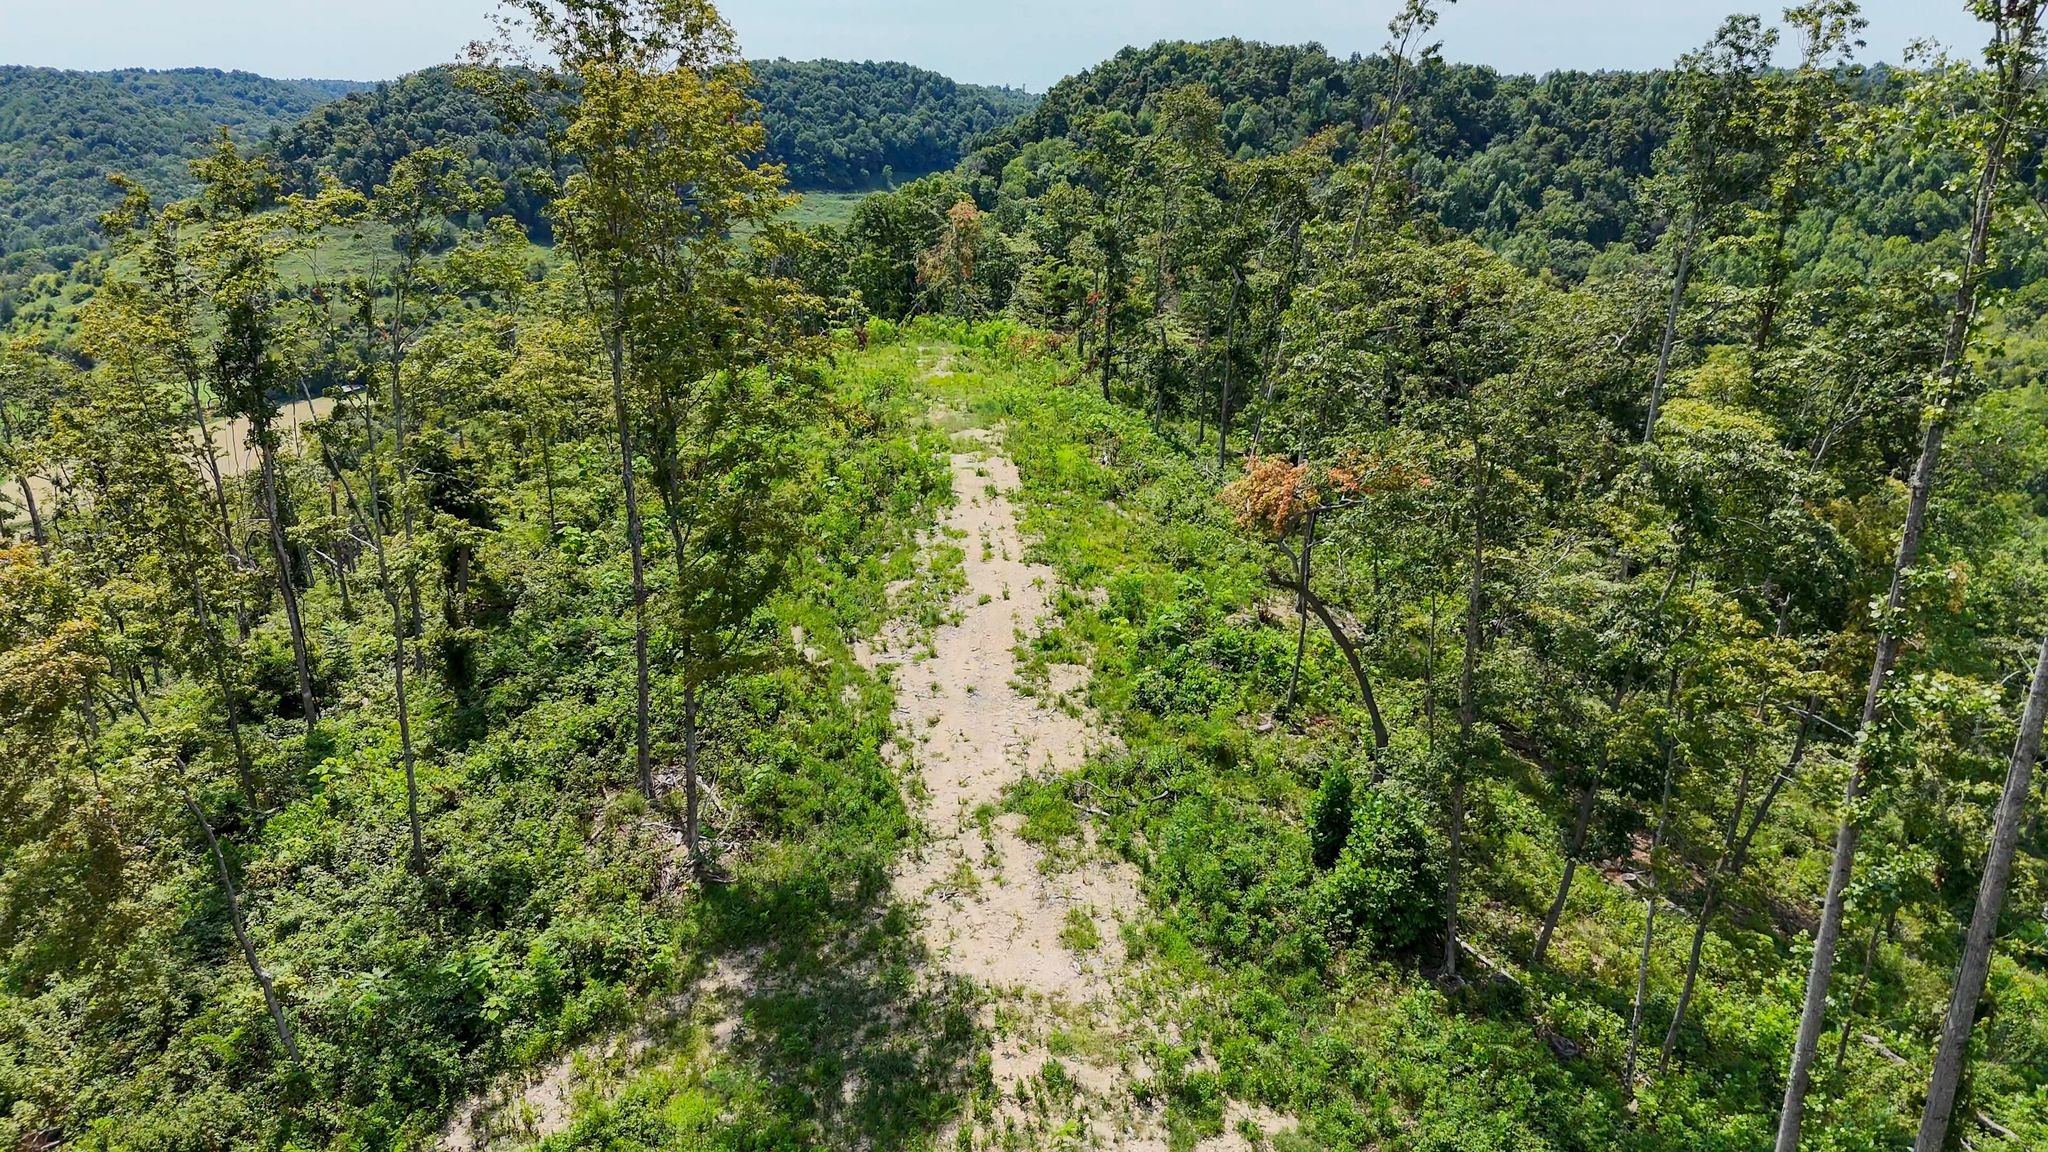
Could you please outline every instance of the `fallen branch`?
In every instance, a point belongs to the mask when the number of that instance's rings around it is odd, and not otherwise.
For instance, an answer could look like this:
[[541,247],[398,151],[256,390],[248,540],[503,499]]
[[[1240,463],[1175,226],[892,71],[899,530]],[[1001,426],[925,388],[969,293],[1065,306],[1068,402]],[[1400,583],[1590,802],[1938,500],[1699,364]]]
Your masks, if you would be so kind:
[[1891,1049],[1878,1037],[1869,1033],[1863,1033],[1858,1035],[1860,1040],[1894,1065],[1903,1066],[1909,1064],[1908,1060]]
[[1992,1133],[2008,1140],[2018,1140],[2019,1136],[2016,1132],[1994,1121],[1981,1111],[1973,1112],[1974,1121]]
[[1460,938],[1459,947],[1495,976],[1520,987],[1522,982],[1502,964],[1482,952],[1467,940]]

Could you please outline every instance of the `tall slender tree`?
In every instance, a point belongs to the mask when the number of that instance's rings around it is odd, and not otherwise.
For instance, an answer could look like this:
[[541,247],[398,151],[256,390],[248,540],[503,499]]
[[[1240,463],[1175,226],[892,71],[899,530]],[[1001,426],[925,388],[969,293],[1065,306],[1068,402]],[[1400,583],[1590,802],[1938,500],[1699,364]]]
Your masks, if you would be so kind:
[[2048,718],[2048,639],[2043,640],[2025,702],[2006,780],[1994,816],[1990,844],[1932,1070],[1930,1082],[1915,1141],[1915,1152],[1942,1152],[1947,1146],[1947,1134],[1969,1043],[1986,980],[1999,921],[2030,796],[2032,772],[2041,750],[2044,720]]
[[1668,217],[1671,287],[1646,407],[1644,440],[1652,439],[1678,342],[1679,328],[1695,264],[1703,246],[1728,230],[1737,208],[1753,196],[1763,177],[1760,147],[1764,85],[1778,33],[1754,16],[1731,16],[1706,46],[1680,59],[1673,85],[1675,132],[1660,153],[1659,170],[1646,189]]
[[[538,74],[545,83],[577,92],[558,119],[550,118],[553,148],[575,167],[550,209],[558,242],[571,256],[587,310],[597,320],[609,369],[632,587],[635,664],[635,766],[641,790],[651,800],[657,795],[653,764],[646,547],[635,428],[644,413],[637,401],[648,385],[634,340],[638,320],[658,304],[663,285],[657,264],[668,229],[697,205],[664,180],[692,141],[659,134],[670,125],[662,102],[693,82],[700,71],[735,65],[738,51],[732,31],[708,0],[506,0],[497,57],[522,58],[536,44],[553,70]],[[531,123],[547,115],[532,93],[515,93],[507,108]]]
[[1776,1152],[1798,1151],[1812,1069],[1822,1029],[1859,835],[1858,811],[1888,682],[1900,652],[1909,579],[1918,559],[1945,435],[1957,406],[1966,400],[1970,336],[1977,311],[1979,290],[1991,257],[1991,235],[2013,144],[2028,133],[2027,113],[2037,90],[2042,64],[2042,0],[1973,0],[1972,10],[1991,27],[1993,40],[1987,50],[1989,91],[1985,95],[1971,221],[1948,324],[1940,368],[1925,399],[1920,452],[1911,475],[1908,504],[1878,629],[1876,647],[1861,709],[1859,752],[1845,782],[1821,916],[1814,935],[1813,950],[1776,1136]]
[[264,213],[273,203],[281,185],[266,158],[242,155],[224,129],[208,155],[193,164],[201,183],[200,213],[207,226],[197,241],[199,277],[211,306],[212,335],[206,367],[208,382],[227,414],[244,422],[258,461],[258,494],[276,589],[285,613],[303,715],[309,726],[318,722],[319,710],[311,651],[288,534],[288,505],[283,496],[277,395],[286,383],[279,310],[282,289],[277,269],[278,258],[307,242],[284,221]]

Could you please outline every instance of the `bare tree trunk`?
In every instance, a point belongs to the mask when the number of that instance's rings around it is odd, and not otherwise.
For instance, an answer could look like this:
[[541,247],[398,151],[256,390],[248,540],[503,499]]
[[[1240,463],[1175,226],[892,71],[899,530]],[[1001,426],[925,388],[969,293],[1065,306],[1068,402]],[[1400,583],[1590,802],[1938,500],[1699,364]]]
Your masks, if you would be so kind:
[[1282,712],[1291,711],[1296,700],[1299,679],[1304,657],[1307,631],[1309,587],[1313,549],[1319,509],[1311,508],[1305,520],[1303,547],[1298,570],[1299,582],[1297,593],[1298,626],[1297,645],[1285,700],[1282,707]]
[[1410,69],[1406,55],[1413,35],[1412,29],[1395,48],[1397,68],[1396,80],[1388,101],[1387,112],[1380,125],[1375,156],[1369,171],[1366,186],[1362,192],[1347,246],[1347,258],[1355,257],[1362,247],[1364,234],[1386,159],[1391,149],[1394,126],[1404,105]]
[[425,873],[426,859],[420,813],[414,744],[410,727],[410,714],[406,675],[406,628],[395,589],[391,584],[381,542],[377,549],[380,581],[385,584],[393,621],[394,639],[393,662],[395,696],[401,740],[404,774],[407,791],[407,810],[410,838],[410,859],[415,873]]
[[194,798],[187,791],[184,796],[187,806],[202,829],[217,870],[219,879],[229,907],[231,924],[247,965],[260,988],[281,1044],[291,1059],[297,1063],[301,1056],[274,987],[272,977],[263,966],[248,933],[239,896],[234,886],[226,859],[214,830]]
[[699,756],[698,728],[699,700],[700,686],[692,679],[685,683],[684,700],[684,760],[686,799],[685,837],[688,854],[693,862],[701,859],[698,764]]
[[1229,301],[1225,349],[1219,403],[1219,440],[1218,461],[1219,473],[1228,467],[1228,442],[1232,377],[1237,309],[1244,283],[1243,273],[1234,269],[1233,287]]
[[30,521],[32,538],[39,548],[48,548],[49,539],[41,517],[39,507],[25,473],[16,477],[22,496],[24,507]]
[[1939,1152],[1943,1147],[1975,1017],[1987,977],[1992,948],[2013,865],[2019,832],[2028,804],[2033,766],[2040,752],[2044,723],[2048,710],[2048,638],[2043,640],[2005,784],[1995,815],[1989,851],[1934,1065],[1926,1102],[1915,1143],[1916,1152]]
[[318,706],[313,685],[308,644],[302,617],[290,550],[285,536],[276,477],[276,457],[272,430],[266,420],[253,430],[258,447],[269,542],[273,554],[281,600],[285,608],[304,715],[309,727],[318,722]]
[[[1647,997],[1649,964],[1653,947],[1655,922],[1661,897],[1657,868],[1667,830],[1671,796],[1676,765],[1676,750],[1667,737],[1658,817],[1649,852],[1644,930],[1639,956],[1623,1081],[1624,1094],[1630,1099],[1634,1097],[1641,1028]],[[1676,700],[1679,675],[1674,668],[1671,679],[1670,699]]]
[[[22,495],[23,504],[30,521],[33,540],[39,548],[48,548],[49,541],[26,470],[17,472],[16,479]],[[0,443],[11,447],[13,440],[11,425],[7,418],[4,404],[0,404]]]
[[[678,422],[665,399],[658,401],[667,426],[660,463],[654,474],[657,487],[663,506],[679,588],[688,586],[690,579],[687,561],[694,530],[686,531],[681,506],[681,486],[683,479],[675,451]],[[699,750],[697,722],[702,689],[693,669],[685,668],[684,716],[685,839],[688,854],[694,866],[701,866],[698,763]],[[686,661],[694,653],[685,653]]]
[[[2000,107],[1977,188],[1969,244],[1947,332],[1935,395],[1928,404],[1921,452],[1912,476],[1909,500],[1861,716],[1860,729],[1868,735],[1876,724],[1881,698],[1901,645],[1896,623],[1905,599],[1907,575],[1916,563],[1950,408],[1956,399],[1965,365],[1969,332],[1976,310],[1976,289],[1987,259],[1988,239],[2006,152],[2021,106],[2033,84],[2032,48],[2027,47],[2001,64]],[[1812,1064],[1817,1051],[1859,834],[1855,816],[1868,763],[1867,754],[1860,751],[1846,781],[1821,919],[1818,926],[1775,1144],[1775,1152],[1797,1152]],[[1999,33],[2011,43],[2029,47],[2037,36],[2041,6],[2039,0],[2031,0],[1999,14]]]
[[1310,589],[1303,589],[1309,607],[1323,623],[1344,656],[1359,687],[1362,701],[1367,711],[1373,736],[1375,765],[1372,780],[1377,785],[1385,774],[1380,755],[1389,745],[1389,736],[1368,673],[1357,650],[1356,644],[1326,603]]
[[1255,458],[1260,454],[1264,421],[1273,402],[1279,357],[1284,345],[1285,326],[1284,320],[1298,268],[1302,243],[1300,222],[1297,218],[1290,226],[1290,251],[1288,267],[1275,300],[1275,318],[1261,384],[1261,403],[1254,420],[1250,455]]
[[[378,578],[392,620],[394,689],[401,742],[403,767],[407,790],[407,810],[410,839],[410,864],[416,874],[425,873],[426,857],[420,814],[415,752],[410,725],[409,700],[405,676],[407,663],[407,626],[397,587],[392,580],[381,529],[374,516],[380,498],[374,462],[366,457],[364,470],[371,509],[367,514],[344,476],[342,482],[360,523],[369,536],[377,566]],[[368,408],[364,407],[365,451],[373,452],[376,439]]]
[[1435,671],[1438,633],[1438,591],[1433,582],[1429,592],[1429,620],[1425,648],[1425,686],[1424,701],[1426,750],[1433,755],[1435,748],[1435,725],[1437,708]]
[[1102,324],[1100,380],[1103,400],[1107,403],[1112,401],[1111,388],[1114,354],[1113,327],[1114,302],[1110,294],[1108,269],[1106,262],[1101,284]]
[[1583,850],[1598,794],[1598,778],[1587,781],[1581,788],[1577,804],[1561,882],[1541,925],[1532,950],[1529,967],[1534,968],[1541,964],[1567,902],[1579,857]]
[[[391,363],[390,396],[394,437],[394,478],[397,488],[395,495],[400,514],[403,537],[409,557],[413,547],[414,526],[409,497],[410,491],[407,456],[407,427],[402,384],[402,366],[405,348],[404,334],[405,287],[410,275],[410,263],[395,279],[390,353]],[[423,613],[417,580],[412,563],[407,563],[406,584],[413,634],[424,634]]]
[[1845,1063],[1848,1044],[1880,943],[1884,937],[1884,921],[1880,919],[1873,922],[1863,955],[1856,982],[1844,1010],[1838,1037],[1837,1050],[1834,1059],[1834,1074],[1839,1075]]
[[[1739,838],[1726,848],[1714,872],[1709,877],[1695,925],[1687,966],[1677,1004],[1660,1049],[1660,1073],[1667,1066],[1689,1008],[1702,959],[1705,936],[1724,881],[1732,882],[1741,876],[1751,844],[1784,784],[1795,774],[1803,761],[1812,724],[1812,710],[1816,702],[1810,696],[1784,770],[1775,776],[1753,810],[1749,822]],[[1735,818],[1739,819],[1741,805],[1739,799]]]
[[552,465],[552,432],[544,434],[542,442],[542,457],[548,519],[548,531],[547,536],[550,541],[555,540],[559,529],[559,518],[557,514],[555,477]]
[[208,643],[210,659],[218,690],[222,696],[224,719],[235,755],[238,781],[246,803],[260,824],[262,808],[253,772],[253,766],[243,736],[237,710],[234,689],[228,673],[225,643],[212,618],[204,592],[195,577],[192,586],[196,619]]
[[1653,436],[1672,358],[1678,324],[1689,279],[1693,252],[1699,232],[1699,223],[1696,217],[1688,225],[1686,233],[1681,239],[1673,279],[1673,286],[1648,403],[1644,437],[1646,444]]
[[642,792],[650,802],[657,798],[651,759],[649,662],[643,530],[636,485],[633,441],[625,386],[624,325],[624,285],[614,282],[612,294],[613,324],[608,338],[615,420],[621,455],[621,477],[626,514],[631,565],[635,628],[636,692],[636,768]]
[[1481,637],[1484,567],[1483,511],[1485,504],[1486,464],[1476,435],[1474,441],[1475,465],[1479,474],[1472,506],[1471,569],[1459,690],[1460,745],[1451,779],[1446,897],[1444,976],[1457,976],[1459,908],[1459,897],[1467,770],[1476,718],[1475,671]]
[[1796,192],[1778,214],[1773,242],[1766,264],[1767,271],[1763,298],[1759,305],[1756,329],[1752,337],[1752,375],[1756,361],[1770,347],[1775,331],[1775,320],[1781,304],[1781,294],[1789,269],[1785,254],[1789,230],[1797,215],[1797,204],[1804,200]]
[[239,560],[238,550],[235,544],[232,523],[225,494],[224,482],[219,469],[218,453],[205,410],[199,373],[187,370],[188,389],[193,408],[194,420],[201,444],[203,457],[219,523],[223,547],[231,560]]

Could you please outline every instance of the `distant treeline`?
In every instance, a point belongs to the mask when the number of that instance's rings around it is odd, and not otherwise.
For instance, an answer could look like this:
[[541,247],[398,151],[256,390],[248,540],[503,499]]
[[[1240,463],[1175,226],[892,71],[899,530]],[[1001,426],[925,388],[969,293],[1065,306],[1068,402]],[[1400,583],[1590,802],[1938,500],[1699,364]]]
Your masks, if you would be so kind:
[[[507,209],[536,232],[544,232],[539,200],[517,174],[546,163],[536,136],[507,135],[487,101],[457,84],[451,69],[435,68],[373,85],[336,81],[284,80],[206,69],[93,73],[0,67],[0,259],[16,274],[65,269],[101,244],[95,218],[115,200],[105,175],[120,170],[161,193],[184,194],[194,185],[185,165],[220,126],[251,143],[267,142],[295,180],[310,184],[324,171],[367,193],[399,157],[429,143],[460,148],[500,175]],[[886,186],[893,174],[907,179],[956,165],[973,141],[1029,110],[1034,98],[1017,90],[958,84],[936,73],[898,63],[774,60],[756,64],[752,93],[763,105],[772,158],[786,165],[792,185],[801,190],[856,190]]]

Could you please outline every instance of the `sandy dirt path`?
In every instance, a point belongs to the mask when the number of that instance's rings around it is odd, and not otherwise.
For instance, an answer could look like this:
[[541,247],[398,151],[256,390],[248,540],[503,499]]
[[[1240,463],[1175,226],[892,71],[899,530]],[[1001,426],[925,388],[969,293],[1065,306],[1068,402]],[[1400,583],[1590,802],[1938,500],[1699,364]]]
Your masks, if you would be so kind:
[[[1082,1054],[1069,1042],[1058,1060],[1083,1099],[1059,1102],[1084,1113],[1092,1146],[1133,1150],[1163,1148],[1156,1122],[1130,1102],[1129,1083],[1143,1072],[1118,1053],[1139,1022],[1125,1018],[1116,988],[1126,962],[1119,926],[1141,907],[1135,873],[1094,853],[1081,866],[1053,872],[1019,833],[1023,818],[1000,811],[1007,788],[1026,776],[1074,769],[1104,737],[1088,722],[1019,691],[1016,649],[1050,613],[1056,573],[1023,560],[1025,545],[1010,497],[1020,483],[1014,465],[996,451],[993,433],[965,433],[950,460],[956,502],[938,533],[962,549],[964,585],[955,602],[956,614],[925,638],[900,627],[883,633],[880,650],[863,655],[872,664],[894,664],[897,732],[921,781],[925,841],[901,861],[892,882],[897,899],[920,911],[925,939],[941,963],[987,991],[984,1019],[994,1036],[991,1070],[1001,1101],[993,1118],[978,1117],[977,1147],[1024,1118],[1023,1097],[1052,1056],[1053,1033],[1113,1039]],[[1070,668],[1054,682],[1077,683],[1082,670]]]
[[[949,460],[956,503],[927,541],[928,559],[948,544],[960,548],[962,583],[943,622],[927,631],[905,615],[854,652],[864,665],[888,673],[895,686],[895,742],[885,751],[913,771],[924,839],[900,860],[892,877],[893,900],[915,911],[925,944],[940,967],[982,989],[981,1024],[992,1039],[989,1069],[997,1099],[972,1102],[956,1128],[941,1133],[934,1146],[949,1149],[1043,1148],[1167,1152],[1166,1126],[1157,1106],[1136,1100],[1132,1088],[1152,1075],[1143,1058],[1147,1040],[1173,1041],[1173,1025],[1145,1016],[1143,974],[1128,963],[1120,927],[1143,907],[1135,869],[1085,843],[1079,859],[1052,866],[1021,834],[1023,819],[1002,811],[1007,788],[1026,777],[1069,770],[1110,739],[1092,722],[1020,690],[1016,649],[1049,619],[1058,576],[1048,566],[1028,564],[1013,497],[1020,478],[991,431],[962,433]],[[484,1134],[486,1121],[519,1131],[513,1146],[566,1126],[579,1064],[596,1055],[571,1055],[452,1120],[441,1147],[451,1152],[502,1146]],[[1270,1111],[1229,1101],[1223,1133],[1199,1142],[1199,1152],[1253,1152],[1292,1123]],[[737,1016],[729,1000],[734,988],[759,979],[742,964],[723,964],[689,999],[713,1006],[710,1049],[727,1047]],[[1054,668],[1051,696],[1068,695],[1085,679],[1085,668]],[[648,1043],[630,1035],[610,1041],[630,1057]],[[1055,1062],[1063,1076],[1044,1075]]]
[[[895,897],[921,913],[925,940],[940,962],[988,992],[983,1021],[995,1037],[990,1070],[1001,1099],[991,1113],[969,1116],[973,1148],[1007,1145],[1085,1147],[1126,1152],[1165,1152],[1167,1133],[1157,1109],[1134,1100],[1132,1086],[1150,1075],[1139,1050],[1146,1039],[1171,1039],[1171,1026],[1143,1015],[1138,973],[1127,962],[1120,927],[1142,909],[1136,870],[1085,842],[1081,861],[1054,868],[1020,834],[1022,816],[1001,812],[1006,790],[1023,777],[1069,771],[1110,739],[1093,723],[1019,690],[1016,650],[1050,618],[1057,577],[1052,568],[1024,562],[1025,545],[1012,499],[1020,480],[992,431],[962,433],[950,460],[955,502],[937,536],[962,548],[964,587],[955,600],[956,614],[925,638],[900,625],[884,632],[879,651],[861,653],[869,664],[895,664],[897,732],[923,785],[924,843],[901,861],[893,880]],[[1237,1152],[1257,1146],[1241,1132],[1271,1133],[1292,1126],[1276,1114],[1230,1102],[1224,1134],[1200,1142],[1200,1152]],[[1041,1071],[1055,1059],[1076,1090],[1071,1098],[1047,1100]],[[1069,696],[1085,679],[1085,668],[1054,668],[1051,696]]]

